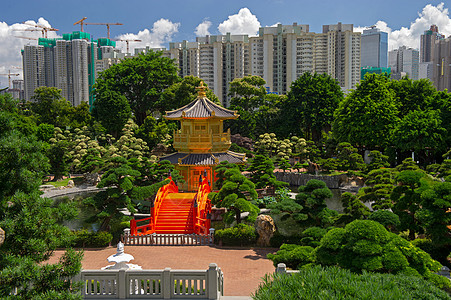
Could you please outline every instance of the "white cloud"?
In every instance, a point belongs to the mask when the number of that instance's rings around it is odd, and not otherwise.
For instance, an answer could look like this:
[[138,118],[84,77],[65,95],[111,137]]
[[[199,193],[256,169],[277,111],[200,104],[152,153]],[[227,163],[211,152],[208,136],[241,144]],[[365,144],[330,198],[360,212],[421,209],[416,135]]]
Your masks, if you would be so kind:
[[[432,24],[438,25],[439,31],[447,37],[451,35],[451,21],[448,8],[445,8],[444,3],[441,3],[436,6],[430,4],[426,5],[418,15],[414,22],[411,22],[410,27],[401,27],[401,29],[395,30],[391,29],[385,21],[379,21],[375,24],[377,28],[389,33],[389,50],[396,49],[403,45],[406,46],[418,49],[420,46],[420,37],[423,32],[429,29]],[[355,30],[362,32],[365,27],[355,27]]]
[[[140,48],[148,46],[154,48],[160,48],[164,46],[163,44],[167,42],[171,41],[173,35],[178,32],[179,26],[180,28],[180,23],[174,23],[167,19],[162,18],[155,22],[151,30],[147,29],[138,32],[137,34],[131,33],[124,34],[116,37],[117,40],[122,39],[141,40],[141,42],[136,42],[130,43],[130,52],[134,54],[134,48]],[[126,52],[126,47],[125,43],[118,42],[117,45],[118,48],[122,49],[123,52]]]
[[205,20],[197,26],[195,32],[196,36],[203,36],[210,35],[209,29],[213,23],[208,20]]
[[230,32],[232,34],[247,34],[253,36],[257,35],[258,31],[261,26],[256,16],[252,14],[248,8],[242,8],[237,14],[229,16],[228,19],[223,22],[218,26],[218,30],[223,34]]
[[[39,31],[27,31],[35,28],[28,25],[39,25],[47,27],[52,27],[48,21],[41,17],[37,22],[30,20],[26,21],[25,24],[17,23],[9,25],[5,22],[0,22],[0,74],[7,74],[8,72],[21,74],[18,76],[11,76],[11,79],[22,79],[23,70],[16,68],[22,68],[22,60],[21,51],[26,44],[36,45],[38,41],[18,38],[14,36],[28,37],[36,39],[42,37],[42,33]],[[8,83],[8,76],[0,76],[0,80],[1,82],[0,87],[5,87]],[[48,37],[53,38],[57,37],[57,33],[53,31],[48,31]]]

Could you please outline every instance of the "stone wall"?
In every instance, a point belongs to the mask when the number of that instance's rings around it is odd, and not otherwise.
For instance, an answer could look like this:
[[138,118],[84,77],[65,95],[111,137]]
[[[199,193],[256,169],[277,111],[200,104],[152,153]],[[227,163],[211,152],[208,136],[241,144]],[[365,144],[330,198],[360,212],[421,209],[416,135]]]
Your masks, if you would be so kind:
[[314,179],[320,180],[326,183],[326,186],[331,189],[336,189],[341,188],[347,186],[363,186],[363,182],[360,178],[349,177],[344,174],[328,176],[324,175],[315,175],[302,173],[292,172],[274,172],[275,177],[276,175],[277,180],[286,182],[293,186],[298,186],[305,185],[309,180]]

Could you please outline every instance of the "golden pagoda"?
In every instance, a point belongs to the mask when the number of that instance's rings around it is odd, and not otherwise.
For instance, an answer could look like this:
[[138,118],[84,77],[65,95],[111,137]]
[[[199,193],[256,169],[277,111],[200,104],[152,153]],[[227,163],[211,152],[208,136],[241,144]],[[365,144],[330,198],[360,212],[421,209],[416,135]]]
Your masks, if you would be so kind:
[[176,110],[166,112],[165,118],[169,120],[181,120],[181,129],[174,132],[173,137],[174,141],[173,146],[178,152],[169,155],[161,158],[161,160],[169,160],[184,178],[186,182],[181,187],[182,190],[189,191],[197,190],[199,183],[199,176],[205,174],[212,184],[215,180],[214,169],[220,162],[225,161],[232,163],[244,163],[245,158],[245,154],[237,153],[228,150],[231,146],[230,133],[230,128],[227,132],[223,132],[223,121],[229,119],[236,119],[240,116],[234,111],[226,109],[208,99],[205,92],[206,88],[201,81],[201,85],[197,88],[198,92],[198,96],[195,100],[183,107]]

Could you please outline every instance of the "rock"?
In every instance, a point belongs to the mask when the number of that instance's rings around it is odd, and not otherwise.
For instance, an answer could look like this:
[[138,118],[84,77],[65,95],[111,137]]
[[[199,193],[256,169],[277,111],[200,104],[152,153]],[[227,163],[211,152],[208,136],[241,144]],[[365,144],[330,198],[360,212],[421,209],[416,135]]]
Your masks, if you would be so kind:
[[87,173],[83,174],[83,179],[86,184],[91,185],[96,185],[100,182],[101,178],[101,176],[97,173]]
[[39,190],[46,192],[46,191],[55,189],[55,186],[49,184],[47,185],[41,185],[39,188]]
[[259,215],[256,220],[256,230],[259,236],[257,243],[258,246],[270,246],[270,240],[276,230],[276,228],[273,219],[268,215]]
[[74,185],[74,181],[73,180],[69,180],[66,187],[68,188],[72,188],[76,185]]

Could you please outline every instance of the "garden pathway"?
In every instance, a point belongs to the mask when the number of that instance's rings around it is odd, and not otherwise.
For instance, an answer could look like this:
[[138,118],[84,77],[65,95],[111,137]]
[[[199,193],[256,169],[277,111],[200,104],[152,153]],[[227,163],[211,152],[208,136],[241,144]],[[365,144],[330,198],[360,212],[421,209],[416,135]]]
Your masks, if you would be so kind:
[[[132,263],[140,265],[145,269],[163,269],[167,267],[174,269],[207,269],[210,263],[216,263],[222,270],[224,274],[224,296],[249,296],[256,290],[264,275],[268,273],[273,273],[275,269],[271,261],[266,258],[267,253],[275,253],[278,249],[270,248],[240,248],[208,246],[125,246],[125,252],[134,256]],[[106,259],[109,256],[116,253],[116,248],[111,247],[103,249],[85,249],[82,264],[84,269],[99,269],[109,264]],[[57,250],[54,255],[49,261],[54,264],[62,254],[63,250]]]

